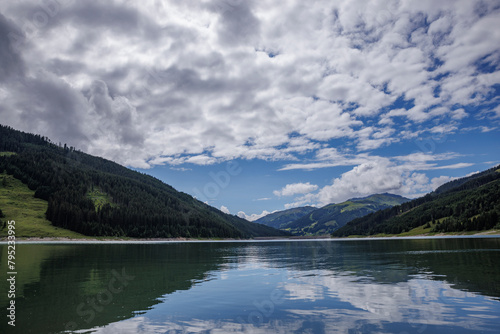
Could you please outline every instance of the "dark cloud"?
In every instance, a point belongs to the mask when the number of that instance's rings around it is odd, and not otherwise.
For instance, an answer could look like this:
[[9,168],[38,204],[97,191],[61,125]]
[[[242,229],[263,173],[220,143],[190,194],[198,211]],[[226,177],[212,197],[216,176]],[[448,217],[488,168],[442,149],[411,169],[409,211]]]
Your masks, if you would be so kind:
[[85,119],[85,117],[88,107],[86,100],[80,92],[76,91],[64,81],[49,72],[43,71],[39,71],[35,76],[25,78],[16,85],[11,87],[11,95],[15,99],[12,112],[20,111],[19,120],[22,124],[19,124],[20,128],[44,134],[57,141],[67,142],[79,147],[85,147],[88,145],[87,128],[88,124]]
[[83,57],[87,54],[94,50],[98,47],[101,36],[99,32],[88,29],[83,30],[79,30],[76,37],[71,41],[71,45],[68,45],[68,53],[74,56],[78,56]]
[[126,5],[122,5],[111,2],[89,1],[82,2],[76,1],[63,1],[48,0],[31,3],[23,3],[12,5],[11,11],[30,25],[41,31],[51,30],[56,28],[68,21],[77,26],[83,27],[87,30],[103,31],[110,30],[117,34],[123,34],[128,36],[140,34],[144,36],[150,36],[151,39],[158,37],[159,27],[153,23],[153,21],[143,15],[135,9]]
[[47,71],[51,72],[59,76],[62,76],[76,74],[86,70],[86,65],[78,61],[68,60],[63,59],[59,58],[53,58],[47,61],[46,67]]
[[17,28],[13,22],[7,19],[4,15],[0,14],[0,81],[3,81],[14,75],[16,76],[23,75],[25,68],[24,63],[16,47],[16,46],[24,36],[18,27]]
[[215,0],[212,5],[212,9],[220,14],[220,23],[218,30],[219,39],[220,43],[226,46],[232,46],[246,44],[251,44],[256,41],[260,33],[260,22],[251,11],[251,1],[235,0],[231,1],[225,0]]
[[108,117],[112,116],[112,101],[109,95],[108,89],[106,84],[103,81],[97,80],[91,84],[90,92],[91,96],[89,101],[91,106],[93,107],[97,114],[101,116]]
[[[253,73],[253,76],[241,77],[230,79],[224,76],[218,76],[216,72],[207,77],[202,77],[200,68],[180,68],[177,64],[164,69],[142,69],[144,74],[142,78],[142,84],[143,94],[151,94],[154,90],[159,88],[171,93],[178,92],[187,97],[192,94],[201,95],[219,94],[229,89],[233,90],[235,93],[240,91],[246,94],[263,87],[268,84],[268,80],[257,73]],[[221,66],[223,60],[215,59],[215,66]],[[210,67],[209,63],[205,63],[206,67]],[[141,87],[137,87],[138,92]]]
[[196,68],[203,69],[209,69],[214,71],[215,72],[220,71],[224,71],[225,69],[225,65],[226,63],[222,54],[218,52],[211,52],[210,54],[202,56],[199,56],[194,59],[194,64]]
[[106,136],[117,137],[119,142],[137,147],[141,146],[144,140],[143,134],[141,132],[136,119],[134,119],[134,107],[129,103],[127,99],[122,97],[116,98],[111,97],[106,83],[97,79],[92,84],[90,90],[90,97],[89,102],[95,113],[99,126],[99,130],[107,132]]

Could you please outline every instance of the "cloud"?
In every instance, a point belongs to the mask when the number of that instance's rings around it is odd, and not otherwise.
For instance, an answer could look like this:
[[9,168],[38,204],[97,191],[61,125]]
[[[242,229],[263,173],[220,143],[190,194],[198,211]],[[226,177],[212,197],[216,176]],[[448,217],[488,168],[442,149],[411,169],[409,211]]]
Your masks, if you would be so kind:
[[181,167],[170,167],[171,170],[179,171],[183,172],[190,171],[193,169]]
[[44,134],[57,141],[62,138],[73,138],[73,142],[84,143],[89,143],[89,130],[93,128],[93,121],[86,117],[86,112],[89,108],[88,102],[83,95],[76,91],[65,81],[47,71],[41,70],[31,76],[22,79],[10,81],[7,98],[3,101],[12,109],[10,114],[2,110],[2,121],[15,123],[22,122],[21,128],[27,128],[31,132]]
[[17,50],[17,44],[24,36],[18,27],[12,22],[0,13],[0,82],[4,81],[14,76],[23,75],[25,70],[25,64]]
[[465,132],[471,131],[475,131],[479,130],[483,133],[485,133],[493,131],[498,129],[498,127],[497,127],[480,126],[476,127],[472,127],[462,128],[461,130]]
[[255,42],[259,36],[260,30],[260,22],[253,13],[251,7],[252,2],[239,0],[234,1],[220,0],[212,1],[212,7],[219,16],[217,31],[219,42],[223,45],[231,47],[242,45]]
[[436,162],[453,159],[461,157],[459,153],[450,152],[437,154],[433,154],[421,152],[417,152],[402,156],[385,157],[363,153],[358,154],[340,153],[335,149],[330,148],[317,151],[315,159],[320,162],[302,163],[288,164],[278,169],[279,171],[294,170],[310,170],[343,166],[354,166],[366,163],[387,159],[394,163],[399,165],[404,164],[406,169],[417,170],[454,169],[468,167],[472,165],[471,163],[460,163],[449,165],[438,166]]
[[323,168],[327,168],[341,166],[353,166],[368,161],[372,158],[369,154],[365,153],[354,154],[347,152],[341,152],[337,149],[328,147],[317,150],[314,159],[315,162],[304,162],[289,164],[287,164],[279,169],[279,171],[294,170],[311,170]]
[[230,213],[229,209],[225,206],[223,204],[220,208],[220,212],[221,211],[227,214],[231,214]]
[[252,222],[257,220],[263,217],[277,211],[270,212],[266,210],[265,210],[260,214],[254,214],[248,215],[244,212],[243,211],[239,211],[237,215],[239,217],[247,220]]
[[[406,156],[386,157],[374,156],[364,157],[363,162],[357,164],[350,170],[333,179],[332,183],[321,188],[315,193],[316,188],[301,192],[302,196],[296,197],[293,202],[285,204],[286,209],[305,205],[322,206],[332,203],[338,203],[356,197],[366,196],[379,193],[389,193],[396,194],[411,198],[417,197],[434,190],[442,184],[455,179],[454,177],[442,176],[429,179],[426,174],[419,172],[426,170],[440,170],[466,168],[475,165],[471,163],[460,163],[440,165],[437,162],[455,159],[461,156],[455,153],[429,154],[418,152]],[[281,194],[286,187],[280,191],[276,191],[275,195]],[[335,157],[337,152],[330,152]]]
[[331,185],[323,187],[318,194],[318,202],[322,205],[341,202],[353,197],[369,195],[377,193],[401,193],[405,187],[412,187],[413,189],[418,185],[425,185],[428,181],[424,175],[415,173],[409,174],[404,172],[402,168],[394,165],[389,161],[385,159],[379,159],[378,161],[364,163],[343,174],[338,178],[334,179]]
[[438,166],[430,168],[428,168],[429,170],[448,169],[457,169],[469,167],[470,167],[476,164],[472,163],[458,163],[454,164],[441,166]]
[[[225,0],[173,2],[146,1],[140,4],[130,1],[95,2],[83,3],[66,1],[47,7],[31,0],[0,2],[0,111],[3,123],[23,130],[42,133],[54,139],[133,167],[147,168],[159,164],[213,164],[232,159],[286,160],[285,170],[360,165],[377,150],[433,133],[459,133],[464,120],[474,118],[477,122],[471,131],[481,132],[493,128],[489,120],[498,115],[498,99],[491,99],[500,80],[498,75],[500,31],[491,28],[500,18],[500,10],[493,1],[483,1],[480,7],[467,0],[429,5],[425,3],[372,1],[368,4],[354,4],[350,1],[317,1],[313,3]],[[329,150],[337,150],[338,156],[325,159],[322,155]],[[305,161],[304,156],[318,158]]]
[[281,197],[282,196],[292,196],[298,194],[305,194],[314,191],[318,189],[318,186],[308,182],[306,183],[300,183],[288,184],[280,190],[277,190],[273,191],[273,195]]
[[395,160],[412,163],[412,164],[419,163],[425,163],[429,161],[439,161],[452,159],[461,157],[461,155],[453,152],[442,153],[438,154],[432,154],[421,152],[416,152],[407,155],[394,157]]
[[500,105],[496,106],[492,111],[494,112],[495,118],[500,118]]
[[297,207],[306,206],[314,206],[312,207],[321,206],[318,203],[319,194],[309,193],[298,197],[293,200],[295,201],[291,203],[287,203],[284,205],[285,209],[289,209]]
[[441,177],[436,177],[431,180],[431,187],[433,191],[437,189],[440,186],[448,182],[449,182],[459,178],[458,177],[440,176]]
[[[289,320],[278,323],[271,321],[256,324],[249,321],[243,325],[231,319],[193,319],[178,321],[169,318],[158,324],[150,315],[138,316],[96,328],[95,334],[120,333],[149,333],[161,330],[202,332],[204,331],[226,333],[236,332],[243,333],[253,333],[258,332],[263,334],[276,333],[277,328],[284,333],[303,332],[318,332],[318,328],[325,333],[348,332],[355,328],[361,331],[390,332],[394,324],[404,323],[417,331],[424,331],[429,328],[450,327],[478,332],[484,329],[485,318],[495,319],[495,305],[491,305],[491,297],[483,297],[476,293],[456,289],[454,285],[444,280],[431,280],[413,277],[403,270],[394,270],[382,275],[375,275],[370,272],[361,272],[357,274],[353,270],[346,274],[332,270],[316,269],[313,276],[306,266],[303,272],[298,271],[278,283],[276,287],[292,301],[306,303],[342,303],[343,308],[340,314],[338,309],[328,308],[319,308],[291,307],[286,310]],[[238,264],[256,266],[256,261],[261,264],[272,274],[279,275],[275,263],[256,255],[248,258],[239,258]],[[464,303],[463,307],[471,316],[464,317],[457,321],[456,312],[450,309],[450,301],[460,301]],[[481,305],[472,304],[468,299],[480,300]],[[234,283],[235,289],[245,289],[244,285]],[[233,277],[228,273],[228,279]],[[253,296],[249,296],[250,303]]]

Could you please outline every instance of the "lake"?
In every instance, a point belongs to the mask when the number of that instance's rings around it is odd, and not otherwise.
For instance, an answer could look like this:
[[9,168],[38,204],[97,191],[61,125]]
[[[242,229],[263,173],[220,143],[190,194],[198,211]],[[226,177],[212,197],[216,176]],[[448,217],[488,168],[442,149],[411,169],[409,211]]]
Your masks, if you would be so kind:
[[[0,326],[0,333],[301,333],[496,333],[500,327],[500,238],[419,238],[410,239],[305,240],[285,241],[130,243],[18,243],[16,250],[16,328],[9,327],[4,314]],[[5,313],[8,303],[6,278],[7,245],[0,244],[2,285],[0,303]]]

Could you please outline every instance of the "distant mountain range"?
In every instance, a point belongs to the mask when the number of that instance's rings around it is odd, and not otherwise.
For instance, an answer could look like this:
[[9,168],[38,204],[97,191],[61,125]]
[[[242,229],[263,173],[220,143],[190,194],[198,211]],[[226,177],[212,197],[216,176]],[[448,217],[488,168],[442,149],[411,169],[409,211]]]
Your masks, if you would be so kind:
[[317,208],[309,206],[300,207],[274,212],[262,217],[255,221],[255,222],[275,228],[280,229],[285,229],[288,224],[306,215],[307,215],[313,211],[317,210]]
[[361,217],[373,212],[384,209],[407,202],[409,199],[396,195],[386,193],[373,195],[361,198],[354,198],[344,202],[336,204],[330,204],[321,208],[305,207],[296,208],[273,213],[259,219],[255,222],[262,224],[278,228],[296,235],[321,235],[330,234],[355,218]]
[[[0,186],[6,189],[6,174],[19,180],[33,192],[35,197],[46,202],[46,212],[41,212],[36,216],[41,219],[48,219],[53,226],[77,232],[89,236],[105,236],[147,238],[191,237],[196,238],[246,238],[289,235],[289,233],[223,213],[219,210],[203,203],[184,193],[177,191],[172,187],[153,177],[129,169],[108,160],[86,154],[73,148],[52,143],[48,138],[15,130],[6,126],[0,125],[0,174],[3,174]],[[5,215],[5,220],[15,220],[23,225],[23,220],[12,206],[18,190],[12,188],[8,199],[0,202],[0,215]],[[0,226],[0,235],[6,235],[6,229]]]

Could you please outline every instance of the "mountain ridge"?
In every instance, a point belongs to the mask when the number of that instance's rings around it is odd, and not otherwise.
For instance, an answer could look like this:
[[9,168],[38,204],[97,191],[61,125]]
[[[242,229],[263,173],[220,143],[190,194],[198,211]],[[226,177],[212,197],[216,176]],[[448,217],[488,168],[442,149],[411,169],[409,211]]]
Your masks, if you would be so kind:
[[[364,197],[352,198],[340,203],[331,203],[320,208],[306,207],[302,207],[285,210],[270,214],[256,221],[265,224],[275,224],[269,226],[277,227],[283,230],[288,231],[294,235],[320,235],[329,234],[341,227],[351,220],[375,211],[384,209],[410,200],[395,194],[384,193],[382,194],[374,194]],[[301,217],[293,219],[295,213],[293,210],[299,211],[305,208],[312,208],[303,211]],[[274,223],[277,219],[279,224]],[[293,213],[290,216],[289,212]]]

